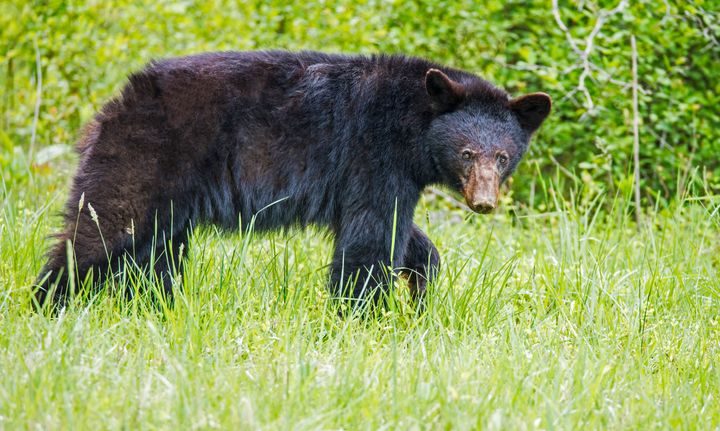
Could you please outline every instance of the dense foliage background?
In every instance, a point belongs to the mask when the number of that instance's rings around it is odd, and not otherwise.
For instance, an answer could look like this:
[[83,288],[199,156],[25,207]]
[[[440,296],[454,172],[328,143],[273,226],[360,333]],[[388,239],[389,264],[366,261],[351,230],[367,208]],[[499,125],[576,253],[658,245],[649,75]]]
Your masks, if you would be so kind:
[[631,34],[637,38],[638,61],[642,196],[650,204],[676,196],[692,178],[701,178],[705,187],[720,188],[720,117],[716,110],[720,100],[720,18],[716,1],[579,1],[575,2],[438,0],[388,1],[154,1],[119,0],[115,1],[5,1],[0,3],[0,141],[7,150],[0,161],[5,181],[22,183],[29,160],[38,171],[48,168],[45,163],[72,147],[80,125],[123,85],[125,75],[154,58],[194,53],[207,50],[300,49],[367,53],[383,51],[423,56],[477,73],[516,94],[531,91],[548,91],[555,99],[554,113],[538,135],[526,165],[516,175],[513,188],[519,201],[534,206],[533,194],[540,174],[557,173],[567,183],[588,191],[628,192],[632,184]]

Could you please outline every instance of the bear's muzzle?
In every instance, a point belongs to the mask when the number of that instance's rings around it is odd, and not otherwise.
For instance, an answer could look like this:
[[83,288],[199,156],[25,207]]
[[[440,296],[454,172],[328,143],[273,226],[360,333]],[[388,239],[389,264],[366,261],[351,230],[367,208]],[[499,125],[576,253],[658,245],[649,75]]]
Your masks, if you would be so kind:
[[463,190],[463,194],[469,208],[478,213],[485,214],[489,213],[497,207],[500,181],[500,175],[496,166],[487,164],[482,164],[478,163],[473,166],[468,179]]

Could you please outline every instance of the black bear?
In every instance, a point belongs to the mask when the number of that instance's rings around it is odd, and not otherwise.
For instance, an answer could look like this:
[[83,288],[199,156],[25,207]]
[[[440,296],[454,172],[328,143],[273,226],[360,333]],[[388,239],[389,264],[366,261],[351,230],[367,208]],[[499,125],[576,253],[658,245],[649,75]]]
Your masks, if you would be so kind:
[[38,280],[35,297],[38,304],[66,301],[70,285],[91,276],[95,284],[105,275],[119,270],[128,257],[157,277],[170,295],[173,276],[182,269],[181,247],[194,225],[209,223],[228,229],[244,229],[251,221],[256,232],[312,224],[326,226],[334,236],[335,246],[329,284],[338,297],[376,300],[396,272],[408,277],[412,295],[420,298],[439,268],[439,254],[429,239],[413,222],[413,211],[424,187],[438,183],[460,191],[471,209],[484,214],[496,206],[499,185],[512,173],[527,148],[530,137],[550,112],[551,100],[546,94],[536,93],[514,98],[475,75],[416,58],[394,55],[351,56],[320,53],[275,51],[210,53],[151,62],[144,70],[131,75],[120,96],[106,104],[87,127],[78,145],[80,160],[64,215],[65,225]]

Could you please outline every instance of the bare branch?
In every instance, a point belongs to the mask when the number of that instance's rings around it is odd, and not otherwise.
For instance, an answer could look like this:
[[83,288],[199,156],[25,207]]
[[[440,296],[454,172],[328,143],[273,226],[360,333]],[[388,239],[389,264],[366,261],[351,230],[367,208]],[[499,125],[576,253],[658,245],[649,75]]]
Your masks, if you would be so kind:
[[[572,36],[567,26],[563,21],[559,11],[558,0],[552,0],[552,9],[553,15],[558,26],[563,32],[572,50],[579,58],[579,65],[582,69],[576,87],[576,91],[582,93],[585,99],[584,104],[589,114],[595,112],[595,105],[591,95],[586,85],[586,81],[588,77],[592,78],[592,70],[600,71],[603,70],[589,62],[590,56],[595,45],[594,43],[595,39],[608,19],[614,15],[622,12],[628,5],[628,0],[621,0],[616,7],[608,11],[601,11],[590,33],[584,41],[584,48],[582,51],[575,40]],[[627,87],[627,83],[622,83],[623,87]],[[603,71],[608,78],[610,75]],[[621,83],[621,80],[614,83]]]

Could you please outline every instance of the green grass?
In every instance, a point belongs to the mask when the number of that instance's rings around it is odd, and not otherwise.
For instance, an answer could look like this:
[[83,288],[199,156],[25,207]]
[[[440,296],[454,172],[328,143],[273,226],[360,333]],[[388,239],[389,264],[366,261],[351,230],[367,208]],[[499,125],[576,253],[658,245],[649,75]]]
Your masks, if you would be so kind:
[[[324,288],[332,244],[320,231],[292,231],[287,235],[221,235],[210,228],[197,231],[191,242],[183,292],[171,308],[156,307],[143,297],[128,301],[106,293],[74,302],[56,318],[34,313],[29,305],[30,287],[49,241],[45,238],[60,222],[53,214],[66,196],[66,179],[72,164],[58,163],[60,172],[30,171],[21,183],[4,180],[0,232],[0,429],[500,429],[659,428],[710,429],[720,427],[720,372],[718,200],[711,197],[687,199],[670,208],[650,212],[638,231],[621,198],[549,198],[545,212],[518,209],[489,216],[470,216],[438,195],[425,195],[418,209],[416,221],[430,234],[444,258],[439,281],[430,289],[427,313],[417,316],[401,283],[392,306],[376,318],[340,319]],[[147,288],[131,274],[124,282]]]

